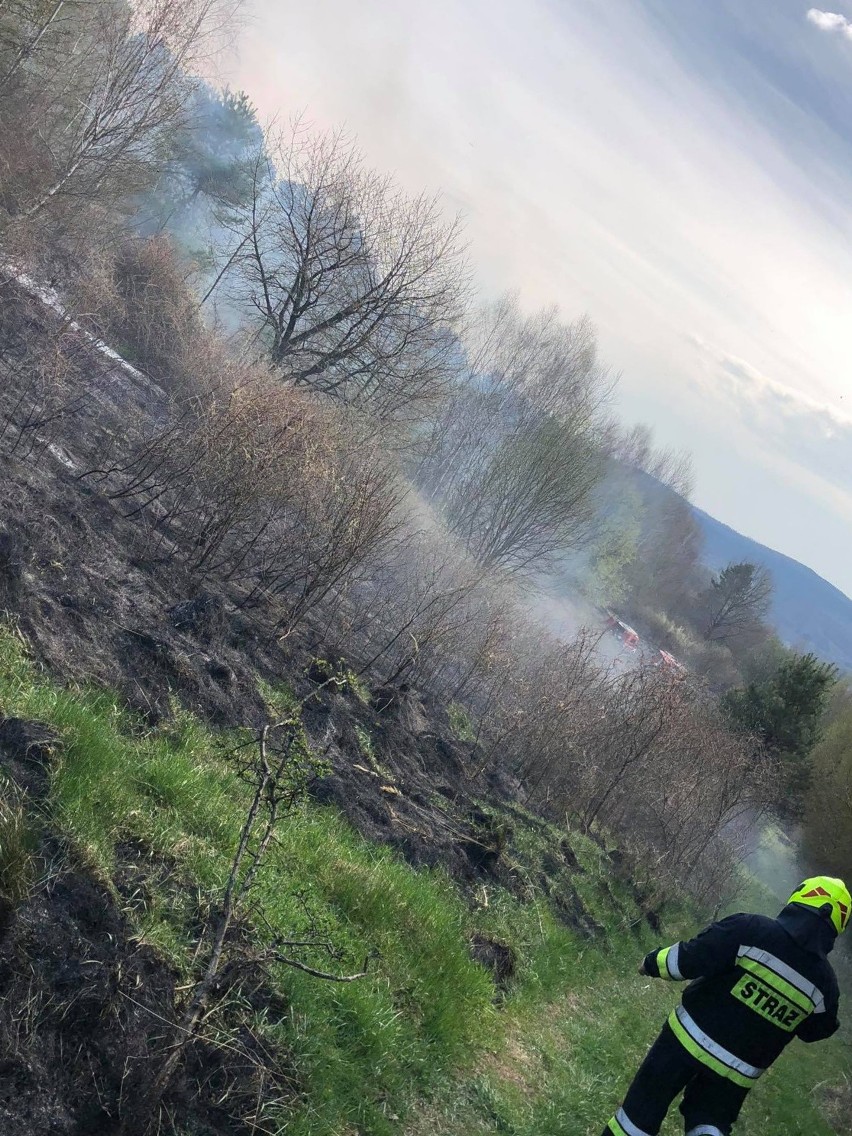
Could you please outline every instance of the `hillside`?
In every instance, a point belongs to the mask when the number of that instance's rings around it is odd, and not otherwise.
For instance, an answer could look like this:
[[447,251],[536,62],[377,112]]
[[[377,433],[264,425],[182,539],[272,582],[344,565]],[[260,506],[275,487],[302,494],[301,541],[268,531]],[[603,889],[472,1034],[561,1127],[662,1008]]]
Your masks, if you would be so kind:
[[774,585],[774,596],[770,619],[782,640],[792,647],[808,650],[852,673],[852,599],[804,565],[741,534],[699,509],[693,508],[704,535],[703,557],[708,567],[715,571],[731,562],[748,561],[763,565],[771,572]]
[[[310,768],[258,870],[254,892],[233,922],[209,1004],[153,1119],[156,1130],[182,1136],[492,1134],[597,1136],[674,996],[671,988],[637,980],[635,960],[655,945],[684,935],[707,916],[696,899],[726,860],[720,844],[691,877],[692,901],[662,904],[663,878],[643,867],[639,841],[655,837],[656,770],[685,784],[700,769],[699,791],[721,792],[737,767],[713,763],[729,744],[716,731],[712,749],[690,750],[696,700],[651,669],[629,679],[627,700],[579,652],[534,638],[542,664],[503,723],[499,749],[429,671],[394,652],[399,633],[372,622],[341,651],[342,602],[271,636],[275,607],[249,606],[221,570],[188,570],[185,551],[196,556],[199,512],[164,510],[162,494],[141,510],[112,471],[165,468],[154,446],[171,407],[163,389],[64,320],[57,329],[72,369],[71,402],[50,420],[19,417],[37,350],[53,345],[55,309],[13,284],[4,307],[11,431],[0,503],[0,768],[4,782],[0,819],[0,1046],[0,1118],[19,1136],[142,1133],[156,1062],[180,1023],[222,913],[222,895],[251,794],[242,754],[269,729]],[[742,1136],[773,1128],[797,1136],[841,1134],[846,1040],[780,1064],[744,1116]],[[614,781],[609,768],[641,697],[658,693],[668,709]],[[571,738],[594,756],[589,768],[562,760]],[[582,724],[587,683],[597,712]],[[570,791],[572,814],[549,803]],[[689,852],[668,844],[675,864]]]
[[[680,990],[649,978],[636,963],[733,909],[776,911],[800,877],[775,838],[748,864],[754,832],[787,796],[770,751],[734,725],[718,694],[737,677],[733,649],[707,640],[700,607],[712,587],[688,504],[689,460],[612,415],[613,376],[590,318],[479,293],[461,220],[440,199],[372,166],[346,129],[319,130],[284,106],[263,129],[248,92],[216,89],[205,78],[241,23],[233,4],[206,0],[125,4],[0,3],[0,1135],[64,1136],[599,1136]],[[745,1103],[737,1135],[852,1136],[849,1022],[821,1047],[793,1046]],[[683,661],[600,651],[601,630],[564,629],[530,597],[538,579],[570,584],[574,558],[592,582],[588,600],[634,603],[638,627],[684,645]],[[559,622],[577,621],[582,605],[563,604]],[[852,982],[843,943],[839,978]]]
[[[661,903],[659,869],[650,877],[636,853],[642,793],[656,793],[647,773],[664,761],[667,775],[712,774],[712,754],[696,759],[683,744],[691,719],[673,717],[669,748],[639,748],[646,762],[590,796],[585,818],[547,807],[523,784],[525,768],[541,778],[549,745],[560,758],[566,745],[550,728],[561,716],[526,696],[495,757],[463,706],[429,691],[426,677],[392,656],[360,666],[340,653],[339,631],[327,617],[307,619],[280,639],[264,629],[269,610],[246,609],[221,575],[193,573],[140,523],[141,513],[97,473],[134,426],[144,436],[169,410],[164,390],[72,326],[77,398],[57,429],[7,453],[0,507],[0,595],[6,623],[0,631],[0,883],[0,1041],[7,1056],[0,1072],[0,1118],[20,1136],[142,1133],[156,1056],[177,1027],[221,913],[221,899],[250,795],[240,754],[274,722],[292,723],[292,743],[311,768],[259,870],[252,899],[235,919],[207,1012],[153,1118],[158,1131],[209,1136],[394,1136],[491,1134],[596,1136],[674,998],[671,988],[636,979],[635,960],[655,945],[685,935],[707,916],[694,903]],[[841,1075],[849,1060],[846,1039],[782,1062],[745,1111],[742,1136],[772,1130],[798,1136],[848,1133]],[[6,304],[7,329],[50,342],[52,309],[30,293],[21,310]],[[598,680],[569,648],[542,675],[566,674],[569,724],[572,687]],[[601,805],[630,797],[630,829],[620,830]],[[607,762],[606,733],[594,743],[594,774]],[[678,714],[694,714],[693,698],[683,697]],[[28,375],[27,365],[9,374],[16,384]],[[623,731],[613,719],[617,755]],[[663,684],[667,704],[679,692]]]
[[[383,824],[402,830],[405,801],[419,814],[421,844],[450,870],[417,868],[356,833],[316,786],[314,802],[291,813],[260,876],[253,911],[238,925],[212,1008],[188,1050],[185,1068],[166,1097],[158,1130],[180,1136],[256,1136],[260,1133],[306,1136],[492,1136],[597,1135],[678,991],[635,976],[636,961],[648,950],[692,933],[697,917],[682,905],[658,912],[607,839],[546,821],[507,799],[478,810],[479,840],[466,838],[464,798],[422,793],[398,766],[398,746],[416,744],[416,736],[398,723],[393,744],[355,690],[320,694],[320,718],[371,720],[388,808]],[[0,727],[0,764],[22,800],[33,860],[13,920],[0,926],[0,1045],[0,1120],[17,1136],[133,1133],[134,1106],[145,1099],[148,1069],[179,994],[191,981],[203,931],[225,877],[247,792],[223,753],[222,738],[189,714],[145,731],[104,692],[60,688],[39,671],[15,634],[0,632],[0,699],[8,716]],[[822,1047],[795,1047],[750,1096],[738,1135],[828,1136],[851,1132],[843,1091],[848,1045],[839,1039]],[[263,960],[269,936],[294,930],[315,945],[301,957],[324,969],[345,970],[368,958],[364,977],[338,985]],[[10,875],[10,809],[3,811],[3,884]],[[424,719],[422,726],[445,731],[444,747],[457,746],[445,724]],[[772,897],[752,893],[745,902],[773,911]],[[447,833],[464,861],[445,854]],[[673,1116],[663,1131],[673,1136],[679,1126]],[[438,757],[433,776],[449,772]]]

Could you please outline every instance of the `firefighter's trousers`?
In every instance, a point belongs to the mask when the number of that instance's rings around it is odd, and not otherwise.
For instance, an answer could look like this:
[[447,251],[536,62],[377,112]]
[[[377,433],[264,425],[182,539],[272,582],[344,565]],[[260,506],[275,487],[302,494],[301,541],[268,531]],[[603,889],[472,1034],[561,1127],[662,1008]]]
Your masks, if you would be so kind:
[[671,1104],[678,1095],[684,1093],[680,1107],[687,1136],[729,1136],[749,1091],[711,1071],[688,1053],[675,1036],[666,1024],[639,1069],[621,1108],[604,1131],[603,1136],[657,1136]]

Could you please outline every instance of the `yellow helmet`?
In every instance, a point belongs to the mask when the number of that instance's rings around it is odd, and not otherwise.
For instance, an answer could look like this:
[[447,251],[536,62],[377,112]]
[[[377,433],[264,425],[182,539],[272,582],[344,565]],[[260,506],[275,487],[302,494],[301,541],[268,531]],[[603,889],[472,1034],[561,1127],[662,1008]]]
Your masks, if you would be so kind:
[[824,876],[806,879],[793,893],[788,902],[814,908],[818,910],[830,905],[830,919],[839,935],[845,930],[852,914],[852,897],[845,883],[840,879]]

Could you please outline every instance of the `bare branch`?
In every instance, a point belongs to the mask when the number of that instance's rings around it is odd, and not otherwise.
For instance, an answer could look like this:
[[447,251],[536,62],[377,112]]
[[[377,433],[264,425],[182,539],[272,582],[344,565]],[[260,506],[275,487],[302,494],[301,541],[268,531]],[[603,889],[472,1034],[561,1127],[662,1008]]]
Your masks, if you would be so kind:
[[365,958],[362,971],[347,975],[341,975],[319,970],[278,952],[266,956],[276,962],[298,970],[316,978],[328,981],[343,983],[348,983],[366,977],[368,973],[369,955]]

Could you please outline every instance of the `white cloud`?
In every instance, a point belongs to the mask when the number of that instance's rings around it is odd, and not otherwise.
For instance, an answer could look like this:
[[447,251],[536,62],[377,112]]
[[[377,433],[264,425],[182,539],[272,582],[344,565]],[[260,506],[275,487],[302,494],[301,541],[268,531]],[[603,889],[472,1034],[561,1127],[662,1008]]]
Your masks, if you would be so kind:
[[852,413],[792,388],[762,373],[746,361],[706,342],[700,336],[689,336],[689,340],[699,351],[706,366],[700,383],[707,393],[727,400],[731,410],[748,427],[764,449],[782,457],[787,462],[815,475],[839,494],[837,501],[847,513],[852,507],[852,464],[848,461],[852,448]]
[[764,374],[745,360],[705,342],[698,334],[687,337],[706,358],[715,362],[728,379],[741,384],[741,390],[744,395],[757,392],[774,400],[779,407],[783,406],[790,415],[813,415],[824,421],[828,428],[830,424],[846,429],[852,429],[852,414],[799,390],[794,389]]
[[841,14],[828,12],[813,8],[807,12],[807,19],[822,30],[830,32],[838,32],[852,40],[852,22]]

